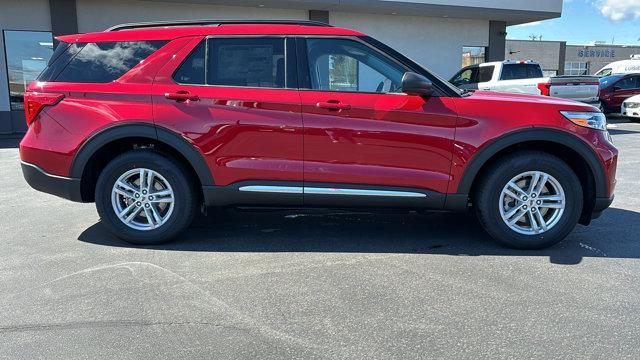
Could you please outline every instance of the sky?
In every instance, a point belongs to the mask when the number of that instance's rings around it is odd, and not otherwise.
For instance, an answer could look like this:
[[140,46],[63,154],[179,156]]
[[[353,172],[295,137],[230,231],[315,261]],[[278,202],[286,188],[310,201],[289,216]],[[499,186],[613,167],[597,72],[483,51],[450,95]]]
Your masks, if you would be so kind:
[[596,41],[603,41],[620,45],[640,45],[640,0],[564,0],[563,10],[561,18],[510,27],[507,28],[508,39],[530,39],[530,35],[542,36],[542,40],[556,40],[565,41],[569,44],[586,44]]

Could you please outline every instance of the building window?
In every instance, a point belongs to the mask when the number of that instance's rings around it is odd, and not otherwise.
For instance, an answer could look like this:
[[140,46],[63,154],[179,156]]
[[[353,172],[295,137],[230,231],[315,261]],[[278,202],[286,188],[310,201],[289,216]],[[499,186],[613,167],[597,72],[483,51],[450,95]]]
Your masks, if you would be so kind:
[[574,76],[578,76],[587,75],[588,73],[588,64],[585,62],[565,62],[565,75]]
[[34,81],[37,77],[45,68],[53,52],[53,40],[51,32],[33,31],[8,31],[3,31],[8,79],[9,83],[10,103],[11,110],[16,111],[23,110],[23,93],[30,82]]
[[485,62],[485,47],[469,47],[465,46],[462,50],[462,67],[478,64]]

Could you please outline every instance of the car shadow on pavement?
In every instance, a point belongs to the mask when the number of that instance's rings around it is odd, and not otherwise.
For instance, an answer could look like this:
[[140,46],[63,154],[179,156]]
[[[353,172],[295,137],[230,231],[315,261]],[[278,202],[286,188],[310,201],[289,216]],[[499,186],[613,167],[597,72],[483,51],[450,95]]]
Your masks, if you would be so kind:
[[640,258],[640,244],[637,240],[640,227],[640,213],[614,208],[609,210],[589,227],[579,225],[565,241],[549,249],[533,251],[527,251],[508,249],[493,242],[472,215],[463,216],[444,213],[420,214],[389,214],[330,211],[305,212],[285,211],[261,212],[217,211],[197,220],[191,228],[171,243],[149,246],[138,246],[129,244],[113,236],[99,223],[90,227],[79,236],[80,241],[97,245],[171,251],[272,253],[280,252],[369,253],[391,253],[469,256],[547,256],[552,263],[569,265],[578,264],[586,257],[617,258]]

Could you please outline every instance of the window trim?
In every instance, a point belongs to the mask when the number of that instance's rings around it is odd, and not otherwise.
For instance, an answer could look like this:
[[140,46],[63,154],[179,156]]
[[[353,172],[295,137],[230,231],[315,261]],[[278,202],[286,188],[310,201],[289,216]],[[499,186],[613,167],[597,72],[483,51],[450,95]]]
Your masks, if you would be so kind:
[[[308,66],[302,66],[306,59],[306,45],[301,51],[300,47],[305,44],[305,38],[325,38],[348,39],[357,41],[379,53],[411,72],[415,72],[427,77],[433,83],[435,91],[432,97],[459,97],[463,96],[454,89],[453,85],[444,85],[439,83],[447,81],[439,78],[426,69],[387,45],[373,38],[365,36],[321,35],[290,34],[284,35],[273,34],[265,35],[231,35],[207,35],[202,37],[201,41],[206,39],[215,38],[285,38],[285,59],[293,59],[294,63],[293,65],[296,70],[293,74],[295,87],[276,88],[262,87],[242,87],[225,85],[195,84],[183,84],[176,82],[173,78],[173,73],[170,79],[175,85],[186,86],[250,89],[277,90],[320,91],[303,87],[305,71],[308,73]],[[407,94],[401,93],[377,93],[349,92],[349,94],[367,94],[408,96]],[[198,42],[189,52],[182,61],[184,61],[197,46]],[[336,91],[325,91],[333,93],[347,93]],[[179,64],[174,71],[177,71]],[[287,53],[292,51],[292,55]]]
[[381,92],[347,91],[312,89],[310,80],[311,78],[308,60],[308,54],[306,40],[309,39],[329,39],[354,40],[366,47],[371,49],[379,54],[383,57],[398,65],[404,69],[405,73],[413,71],[409,67],[370,44],[355,36],[316,35],[299,35],[296,37],[302,40],[297,42],[298,63],[300,64],[298,68],[298,78],[308,80],[309,84],[304,84],[304,87],[299,79],[299,91],[309,91],[331,93],[358,94],[393,95],[408,96],[407,94],[400,92]]
[[[295,41],[295,36],[287,35],[279,35],[208,35],[203,37],[186,55],[172,73],[171,80],[174,84],[182,86],[205,87],[231,88],[244,89],[282,90],[299,90],[298,86],[299,82],[297,72],[293,72],[292,82],[295,87],[289,87],[289,63],[291,60],[289,52],[294,51],[293,64],[294,68],[297,68],[297,58],[295,55]],[[284,39],[285,78],[285,87],[265,87],[247,86],[225,85],[208,84],[208,72],[209,40],[218,38],[245,39],[247,38],[258,39],[264,38],[271,39]],[[205,84],[197,84],[179,83],[174,78],[175,74],[192,53],[203,41],[205,41]]]

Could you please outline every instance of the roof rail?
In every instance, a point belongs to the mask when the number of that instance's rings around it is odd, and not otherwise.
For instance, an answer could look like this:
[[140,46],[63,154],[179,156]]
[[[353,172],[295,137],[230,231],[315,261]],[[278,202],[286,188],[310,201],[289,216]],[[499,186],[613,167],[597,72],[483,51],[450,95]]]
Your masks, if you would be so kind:
[[317,26],[330,27],[330,25],[321,22],[306,20],[210,20],[204,19],[202,20],[180,20],[170,21],[148,22],[128,23],[116,25],[105,30],[105,32],[143,28],[162,27],[195,26],[216,26],[228,24],[285,24],[296,25]]

